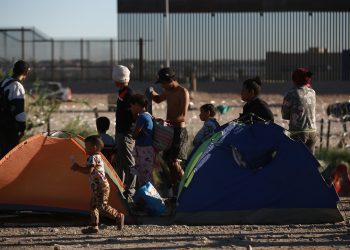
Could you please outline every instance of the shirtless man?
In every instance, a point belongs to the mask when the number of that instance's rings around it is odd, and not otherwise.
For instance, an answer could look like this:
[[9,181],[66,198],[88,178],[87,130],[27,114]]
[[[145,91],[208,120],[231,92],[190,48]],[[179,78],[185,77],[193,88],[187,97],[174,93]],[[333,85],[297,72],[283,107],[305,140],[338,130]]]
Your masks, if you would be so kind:
[[189,94],[188,90],[180,85],[175,78],[175,71],[171,68],[162,68],[158,73],[158,79],[155,83],[161,83],[164,91],[161,95],[155,92],[152,87],[148,90],[151,97],[154,102],[159,103],[167,100],[167,112],[166,119],[174,128],[174,137],[172,145],[170,149],[163,152],[163,158],[168,164],[170,171],[173,191],[175,191],[175,187],[178,181],[180,181],[184,173],[184,172],[181,166],[181,161],[187,158],[187,147],[188,135],[185,122],[189,103]]

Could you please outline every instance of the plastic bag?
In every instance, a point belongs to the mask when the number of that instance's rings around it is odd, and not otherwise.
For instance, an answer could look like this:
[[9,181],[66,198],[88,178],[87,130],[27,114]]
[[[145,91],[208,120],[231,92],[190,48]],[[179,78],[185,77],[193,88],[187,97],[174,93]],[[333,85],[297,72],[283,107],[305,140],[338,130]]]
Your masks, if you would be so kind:
[[147,183],[140,187],[133,197],[135,202],[144,205],[146,210],[148,211],[150,215],[154,216],[158,216],[162,214],[165,210],[166,206],[163,200],[156,189],[155,188],[150,182],[147,182]]

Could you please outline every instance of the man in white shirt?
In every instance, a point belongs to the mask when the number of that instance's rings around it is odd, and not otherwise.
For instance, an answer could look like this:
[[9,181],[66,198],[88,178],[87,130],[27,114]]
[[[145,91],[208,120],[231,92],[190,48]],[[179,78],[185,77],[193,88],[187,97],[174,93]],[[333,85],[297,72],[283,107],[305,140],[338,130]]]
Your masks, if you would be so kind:
[[24,102],[25,90],[22,83],[26,78],[29,71],[30,71],[29,64],[23,60],[19,60],[14,64],[12,76],[7,78],[1,82],[0,89],[1,97],[0,120],[0,156],[1,158],[9,152],[13,148],[18,144],[20,139],[24,134],[26,126],[26,114],[24,110]]

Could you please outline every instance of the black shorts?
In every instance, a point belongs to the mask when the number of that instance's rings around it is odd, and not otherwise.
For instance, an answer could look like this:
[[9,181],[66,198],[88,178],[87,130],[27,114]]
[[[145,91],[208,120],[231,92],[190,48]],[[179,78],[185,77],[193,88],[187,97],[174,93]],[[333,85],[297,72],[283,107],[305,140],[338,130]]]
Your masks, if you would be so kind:
[[177,160],[184,160],[188,157],[187,156],[188,133],[186,127],[185,128],[175,127],[174,130],[174,136],[171,148],[168,150],[163,152],[163,158],[170,161]]

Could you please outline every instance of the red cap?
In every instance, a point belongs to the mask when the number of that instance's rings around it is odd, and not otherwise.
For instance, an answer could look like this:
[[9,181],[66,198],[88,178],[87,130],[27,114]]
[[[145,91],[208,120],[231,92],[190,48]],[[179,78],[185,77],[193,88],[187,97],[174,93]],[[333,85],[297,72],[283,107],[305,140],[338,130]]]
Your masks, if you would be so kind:
[[292,80],[297,84],[301,86],[308,85],[306,86],[310,87],[312,73],[308,70],[304,68],[299,68],[295,69],[292,75]]

